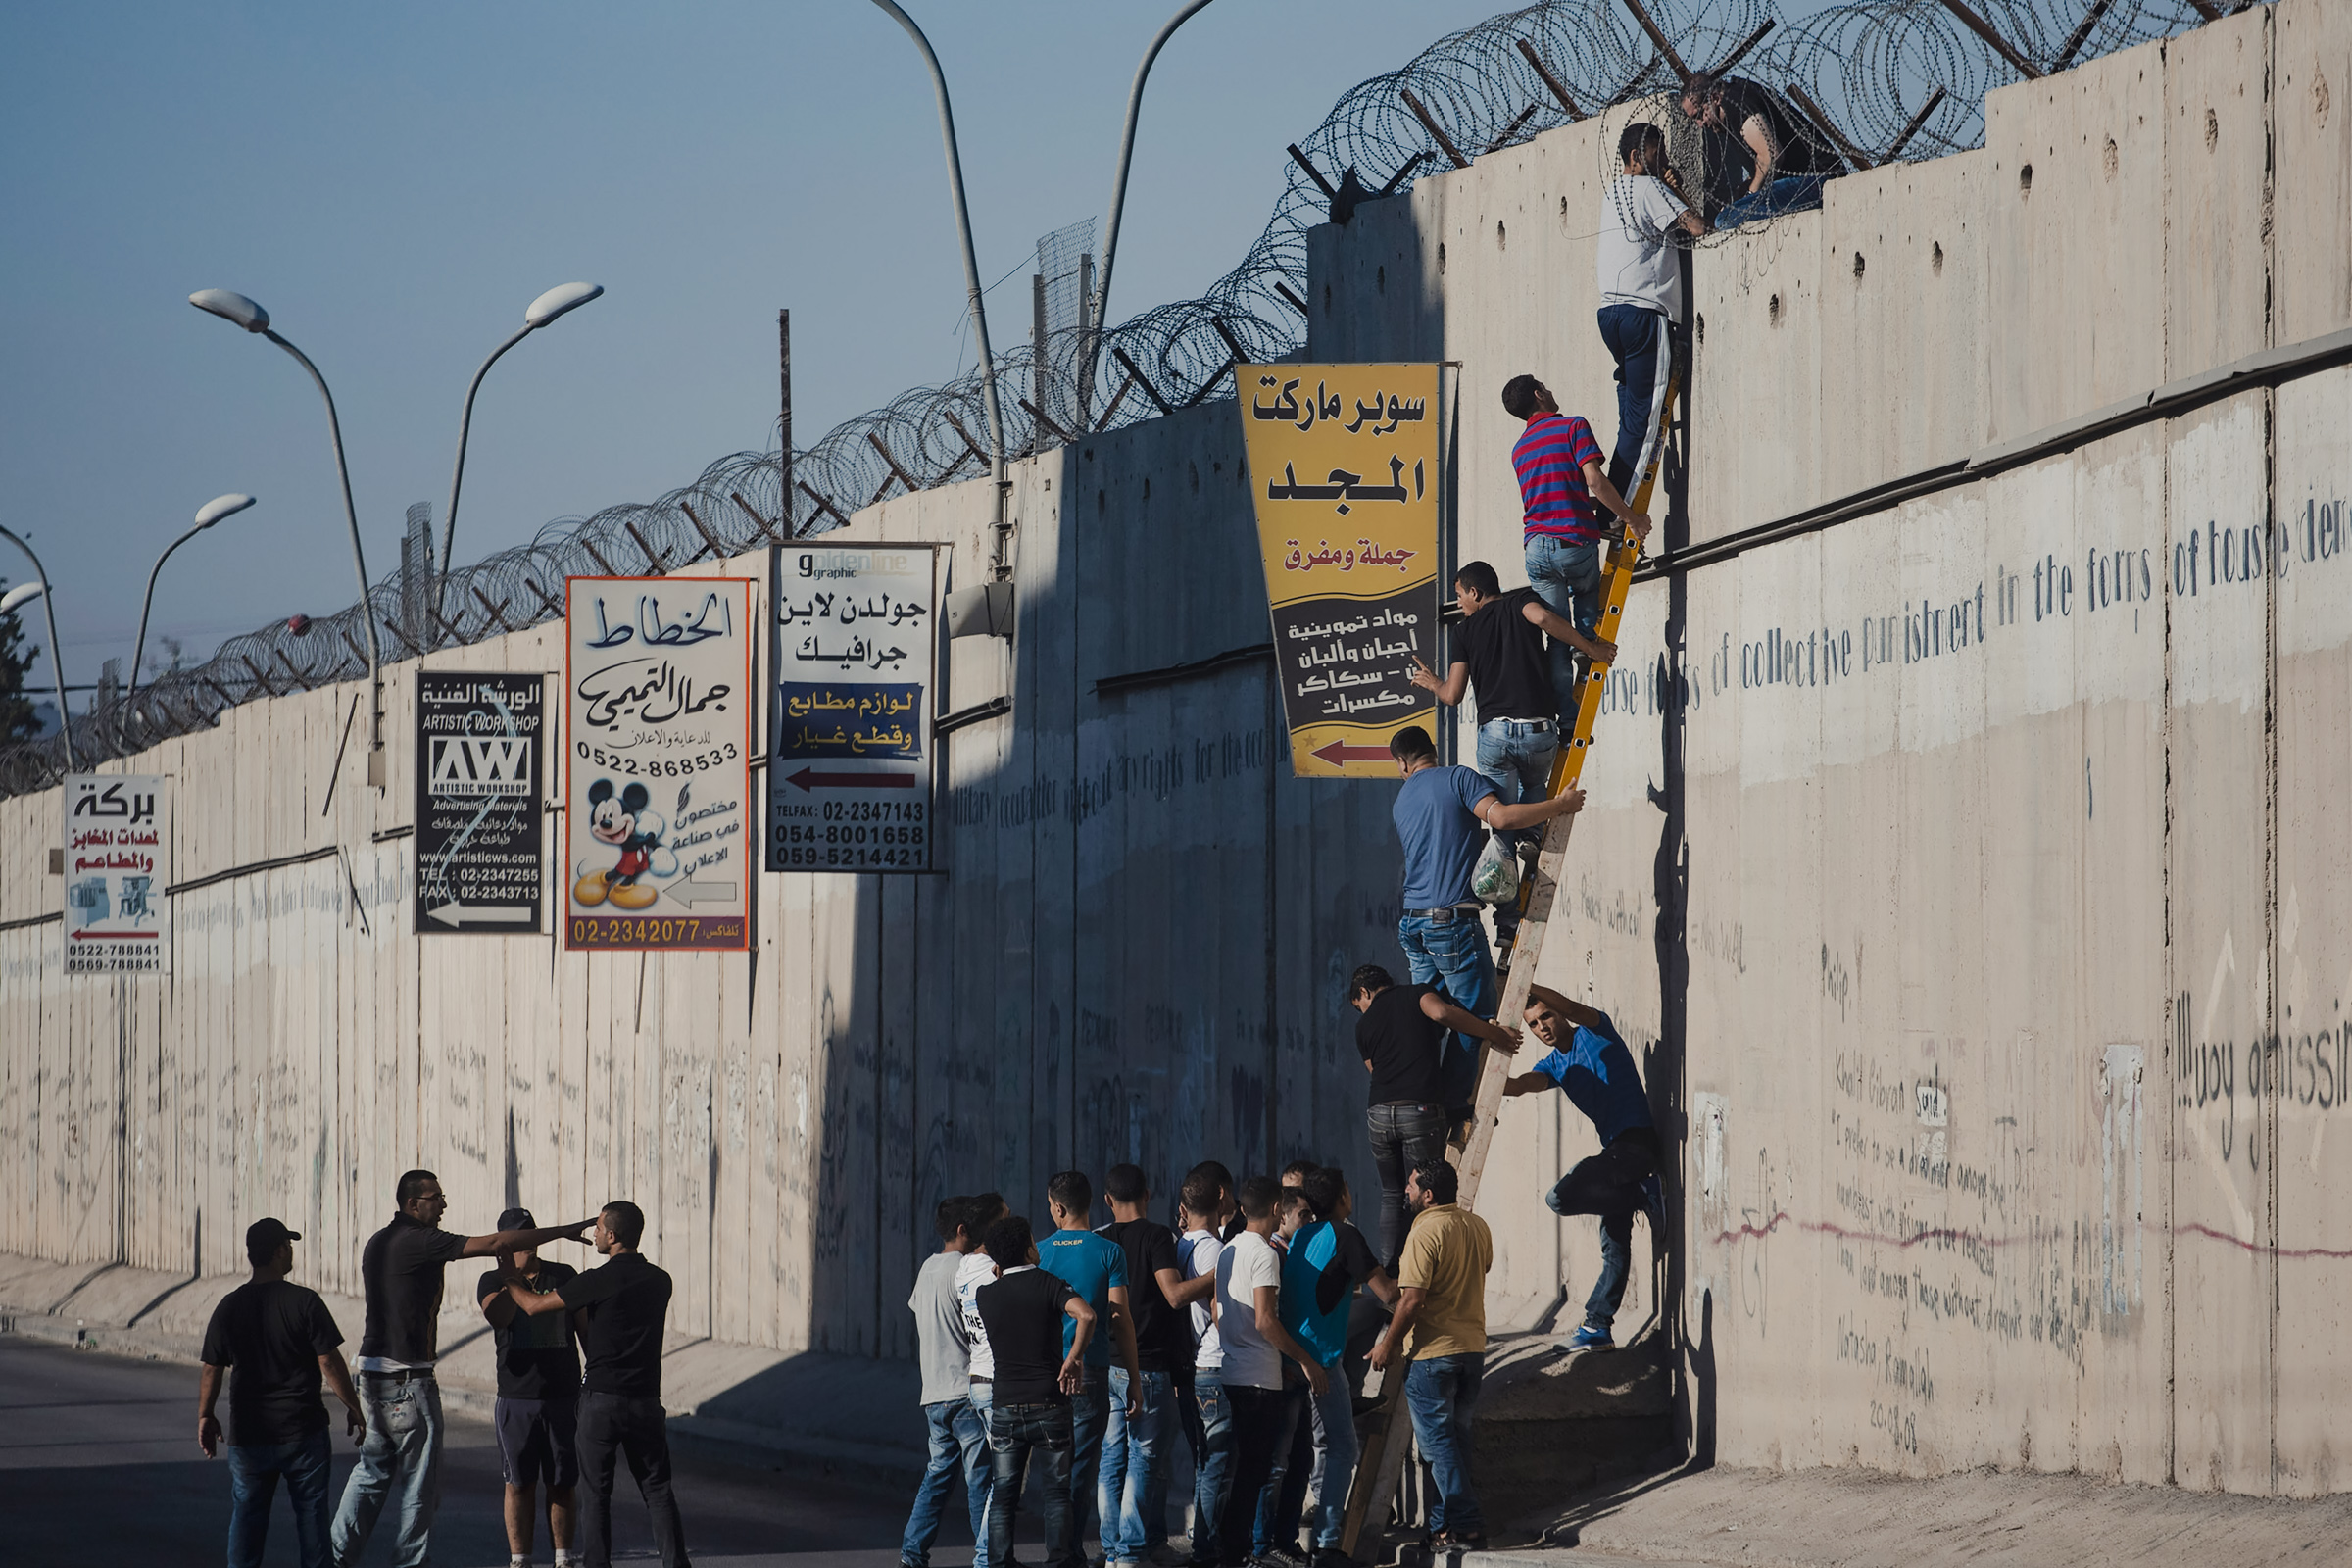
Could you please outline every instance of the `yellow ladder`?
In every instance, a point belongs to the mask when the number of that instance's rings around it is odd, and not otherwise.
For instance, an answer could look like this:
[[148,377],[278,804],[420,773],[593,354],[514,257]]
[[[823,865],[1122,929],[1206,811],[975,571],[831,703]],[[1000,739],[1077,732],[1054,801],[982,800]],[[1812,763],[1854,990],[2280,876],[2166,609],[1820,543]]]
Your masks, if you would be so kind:
[[[1409,1424],[1403,1397],[1405,1362],[1395,1361],[1384,1375],[1380,1423],[1365,1433],[1345,1521],[1342,1550],[1353,1557],[1369,1521],[1385,1521],[1404,1460]],[[1533,878],[1522,894],[1523,911],[1498,1016],[1505,1020],[1521,1019],[1545,937],[1565,856],[1579,812],[1548,822]],[[1460,1205],[1473,1210],[1513,1057],[1490,1045],[1483,1045],[1472,1127],[1457,1161]],[[1583,679],[1575,726],[1554,763],[1550,796],[1579,785],[1611,666],[1594,662]],[[1667,412],[1680,394],[1680,378],[1662,342],[1661,357],[1670,367],[1657,382],[1631,510],[1646,514],[1662,462]],[[1642,556],[1642,543],[1628,533],[1611,541],[1597,637],[1614,644],[1633,577]],[[1662,316],[1658,334],[1668,336]]]

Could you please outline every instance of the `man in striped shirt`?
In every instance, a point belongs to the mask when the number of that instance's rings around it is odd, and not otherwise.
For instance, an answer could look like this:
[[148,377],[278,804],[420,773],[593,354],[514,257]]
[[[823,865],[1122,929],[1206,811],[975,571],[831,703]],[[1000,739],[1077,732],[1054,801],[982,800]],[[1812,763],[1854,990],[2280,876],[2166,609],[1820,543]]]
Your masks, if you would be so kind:
[[1616,646],[1593,635],[1601,611],[1600,507],[1616,516],[1638,537],[1646,538],[1652,525],[1648,514],[1631,511],[1605,470],[1605,458],[1583,416],[1562,415],[1552,393],[1531,374],[1512,377],[1501,392],[1505,410],[1528,424],[1513,448],[1512,461],[1523,496],[1526,573],[1540,600],[1575,629],[1572,638],[1551,638],[1548,650],[1549,672],[1564,731],[1575,723],[1578,687],[1576,654],[1605,663],[1615,661]]

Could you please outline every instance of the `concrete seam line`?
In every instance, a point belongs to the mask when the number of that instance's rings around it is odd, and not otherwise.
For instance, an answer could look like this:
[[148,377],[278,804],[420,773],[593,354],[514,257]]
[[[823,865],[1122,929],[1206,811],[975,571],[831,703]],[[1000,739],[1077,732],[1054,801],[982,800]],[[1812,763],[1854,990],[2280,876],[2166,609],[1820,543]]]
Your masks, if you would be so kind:
[[2014,440],[1983,448],[1968,457],[1888,481],[1788,516],[1756,525],[1644,564],[1635,580],[1649,581],[1725,563],[1747,551],[1883,512],[1904,501],[1981,480],[2117,433],[2258,388],[2278,385],[2352,362],[2352,328],[2241,358],[2230,364],[2166,384]]

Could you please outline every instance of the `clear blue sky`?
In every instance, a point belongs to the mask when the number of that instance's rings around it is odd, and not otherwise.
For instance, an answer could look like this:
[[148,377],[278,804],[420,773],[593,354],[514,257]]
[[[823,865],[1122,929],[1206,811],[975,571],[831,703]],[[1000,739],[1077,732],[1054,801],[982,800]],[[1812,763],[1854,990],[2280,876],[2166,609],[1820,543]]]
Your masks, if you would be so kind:
[[[33,537],[56,585],[67,679],[87,682],[107,656],[127,658],[154,555],[217,493],[250,490],[262,505],[186,547],[164,573],[153,629],[205,658],[222,637],[296,612],[328,612],[355,596],[320,407],[290,359],[184,303],[192,289],[226,286],[260,299],[336,389],[371,575],[394,566],[405,506],[429,499],[439,525],[465,380],[542,289],[579,277],[604,283],[608,296],[521,345],[491,373],[478,404],[457,552],[463,561],[527,538],[548,520],[670,489],[724,453],[765,445],[776,413],[775,310],[793,309],[799,439],[957,368],[962,288],[929,87],[909,41],[863,0],[710,0],[697,4],[146,4],[88,1],[0,12],[0,285],[16,303],[0,404],[1,521]],[[1283,180],[1285,143],[1310,131],[1344,89],[1499,8],[1495,0],[1220,0],[1180,31],[1155,70],[1139,144],[1112,316],[1193,294],[1235,263],[1261,228]],[[1103,211],[1128,78],[1173,0],[907,0],[949,68],[984,275],[1019,272],[991,302],[1000,344],[1026,329],[1026,256],[1040,233]],[[0,544],[0,575],[22,582],[29,569]]]

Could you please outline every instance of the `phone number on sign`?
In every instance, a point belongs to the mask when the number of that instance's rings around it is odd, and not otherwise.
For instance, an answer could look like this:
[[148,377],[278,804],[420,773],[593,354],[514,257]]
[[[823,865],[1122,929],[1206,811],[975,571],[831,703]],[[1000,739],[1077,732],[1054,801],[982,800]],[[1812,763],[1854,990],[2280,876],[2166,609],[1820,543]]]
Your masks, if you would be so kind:
[[741,945],[743,930],[740,919],[707,919],[699,917],[660,918],[612,918],[590,919],[574,917],[570,922],[570,945],[574,947],[608,946],[620,947],[724,947]]
[[784,868],[879,869],[922,870],[927,868],[926,851],[918,845],[900,848],[872,846],[823,846],[800,844],[783,844],[775,851]]
[[697,772],[722,766],[737,756],[737,748],[731,743],[701,754],[681,758],[641,760],[626,754],[611,754],[582,741],[575,743],[576,756],[600,766],[616,768],[626,774],[656,777],[681,777]]

